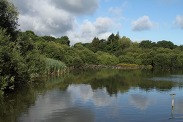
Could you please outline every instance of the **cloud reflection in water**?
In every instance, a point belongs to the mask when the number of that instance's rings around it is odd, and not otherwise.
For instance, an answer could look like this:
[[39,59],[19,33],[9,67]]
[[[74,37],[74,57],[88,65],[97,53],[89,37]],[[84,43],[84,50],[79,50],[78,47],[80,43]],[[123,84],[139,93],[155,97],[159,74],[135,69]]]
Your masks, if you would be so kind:
[[129,98],[130,104],[131,104],[137,108],[141,110],[146,110],[148,107],[149,106],[155,102],[151,99],[149,97],[138,94],[131,94]]

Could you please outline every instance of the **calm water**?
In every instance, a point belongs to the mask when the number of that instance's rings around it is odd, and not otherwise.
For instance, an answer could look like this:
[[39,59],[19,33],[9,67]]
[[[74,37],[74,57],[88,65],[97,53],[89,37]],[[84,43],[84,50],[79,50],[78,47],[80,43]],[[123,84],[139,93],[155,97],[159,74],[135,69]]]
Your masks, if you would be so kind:
[[[99,71],[88,71],[80,73],[71,73],[60,78],[51,78],[45,81],[34,83],[29,86],[30,87],[23,88],[18,92],[11,94],[6,94],[5,98],[0,98],[0,122],[75,122],[178,122],[183,122],[183,73],[168,73],[134,70],[101,70]],[[172,107],[172,93],[175,94],[174,99],[174,107]]]

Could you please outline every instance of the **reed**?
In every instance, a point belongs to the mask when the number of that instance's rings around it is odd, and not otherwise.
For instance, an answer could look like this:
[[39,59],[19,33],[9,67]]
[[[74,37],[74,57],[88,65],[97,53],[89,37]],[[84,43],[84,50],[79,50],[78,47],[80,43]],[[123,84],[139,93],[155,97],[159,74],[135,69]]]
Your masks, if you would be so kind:
[[49,58],[47,58],[45,59],[46,65],[46,71],[48,74],[52,73],[50,74],[57,73],[59,74],[66,70],[66,66],[65,63],[64,63],[61,61]]

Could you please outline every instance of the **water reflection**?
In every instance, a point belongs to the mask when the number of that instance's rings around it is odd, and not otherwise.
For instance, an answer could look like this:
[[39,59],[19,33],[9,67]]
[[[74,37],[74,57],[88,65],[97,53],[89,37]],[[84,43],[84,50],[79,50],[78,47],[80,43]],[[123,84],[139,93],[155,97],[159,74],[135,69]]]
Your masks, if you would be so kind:
[[163,77],[155,77],[151,78],[151,80],[158,81],[168,81],[177,82],[181,82],[179,83],[183,82],[183,75],[169,75],[171,76]]
[[175,118],[174,115],[174,105],[175,107],[174,102],[174,98],[176,94],[170,94],[172,98],[172,102],[171,107],[172,108],[171,113],[171,118],[169,119],[174,119]]
[[183,114],[183,98],[181,98],[174,104],[176,104],[175,109],[176,107],[176,112],[179,113]]
[[[23,122],[55,122],[59,121],[66,122],[81,122],[85,121],[90,122],[98,122],[102,121],[109,122],[113,121],[117,122],[126,121],[130,122],[137,121],[135,122],[150,121],[151,122],[172,121],[168,119],[173,117],[175,121],[183,121],[183,96],[182,94],[183,90],[180,83],[169,81],[162,81],[147,80],[156,77],[160,77],[160,76],[148,71],[132,70],[99,70],[97,71],[91,71],[83,72],[79,74],[71,73],[60,78],[52,78],[42,82],[37,82],[14,93],[5,95],[5,97],[0,100],[0,122],[14,122],[18,121]],[[175,105],[173,109],[171,107],[171,98],[169,94],[176,93],[174,104]],[[171,73],[167,75],[163,74],[161,77],[168,77],[172,75]],[[182,75],[179,74],[176,78],[181,78]]]
[[[100,89],[92,90],[91,86],[86,84],[70,84],[67,90],[63,91],[56,89],[48,91],[43,95],[38,95],[35,103],[29,107],[29,109],[20,116],[18,120],[25,122],[38,122],[42,121],[47,122],[55,122],[59,121],[68,122],[74,122],[87,121],[92,122],[96,121],[97,122],[104,121],[108,122],[113,121],[135,121],[139,122],[144,121],[148,121],[152,122],[157,121],[168,121],[170,116],[170,104],[171,98],[169,101],[165,101],[170,97],[169,94],[165,95],[166,94],[160,94],[155,91],[152,91],[148,93],[140,89],[139,90],[135,89],[130,89],[127,93],[123,94],[120,93],[116,96],[111,96],[107,93],[106,89]],[[175,108],[173,109],[171,117],[177,120],[183,120],[181,117],[183,114],[181,110],[182,105],[182,101],[180,99],[176,99],[175,104]],[[154,93],[156,96],[155,98]]]
[[66,81],[69,81],[69,83],[80,84],[84,84],[82,83],[89,84],[90,84],[93,90],[100,88],[106,88],[106,89],[110,96],[111,95],[116,94],[119,92],[123,93],[128,92],[128,90],[132,87],[139,87],[144,90],[148,91],[154,89],[161,91],[166,91],[170,90],[175,86],[181,85],[175,82],[167,81],[162,80],[157,82],[157,81],[150,79],[152,80],[147,80],[154,77],[154,75],[153,73],[149,71],[129,70],[123,71],[125,70],[99,70],[101,71],[97,71],[85,72],[81,74],[77,75],[73,74],[66,78]]
[[174,119],[183,121],[183,98],[182,97],[180,98],[175,99],[175,106],[172,110],[173,114],[172,112],[173,116]]
[[[114,105],[114,101],[117,100],[115,96],[111,97],[107,92],[105,89],[102,89],[92,90],[91,86],[82,84],[81,85],[77,85],[71,84],[66,91],[61,91],[58,89],[52,90],[47,92],[43,95],[39,95],[34,105],[29,107],[29,109],[20,116],[19,121],[28,122],[38,122],[42,121],[47,122],[55,122],[59,121],[68,122],[81,122],[85,121],[89,122],[100,121],[100,119],[108,121],[106,117],[109,117],[107,112],[111,113],[110,114],[110,117],[114,119],[114,118],[120,116],[116,113],[120,113],[118,109],[121,103],[116,103],[118,104]],[[109,109],[109,111],[105,111],[105,109]],[[110,106],[114,106],[110,108],[107,107]],[[103,114],[105,115],[100,115]]]
[[29,109],[26,113],[22,114],[19,120],[19,121],[32,122],[42,122],[40,121],[48,122],[56,121],[55,122],[62,120],[64,122],[73,121],[77,122],[86,121],[88,120],[92,122],[94,119],[93,113],[89,110],[87,109],[83,109],[73,105],[74,104],[71,98],[72,98],[72,93],[68,91],[64,92],[63,92],[59,90],[53,90],[46,93],[46,94],[42,96],[43,95],[38,96],[34,106],[29,107]]
[[153,104],[154,103],[153,99],[152,99],[147,96],[142,95],[138,94],[131,94],[130,97],[129,101],[131,101],[129,102],[137,108],[141,110],[146,110],[148,107],[149,106]]

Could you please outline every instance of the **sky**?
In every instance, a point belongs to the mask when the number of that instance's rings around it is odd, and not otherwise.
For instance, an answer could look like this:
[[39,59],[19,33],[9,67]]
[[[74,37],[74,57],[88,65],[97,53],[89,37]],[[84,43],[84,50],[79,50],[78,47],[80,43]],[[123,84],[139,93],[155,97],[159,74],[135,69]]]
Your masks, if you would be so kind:
[[183,44],[183,0],[10,0],[17,8],[19,12],[19,28],[23,31],[30,30],[34,31],[38,35],[42,35],[40,36],[48,35],[56,37],[68,36],[72,44],[79,42],[88,43],[86,42],[91,42],[94,37],[98,37],[101,39],[106,39],[109,35],[113,33],[115,34],[119,32],[120,36],[124,36],[129,37],[132,41],[137,42],[144,40],[150,40],[154,42],[163,40],[172,41],[174,44],[181,45]]

